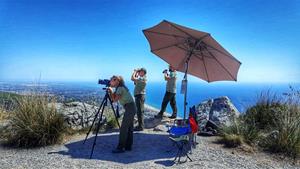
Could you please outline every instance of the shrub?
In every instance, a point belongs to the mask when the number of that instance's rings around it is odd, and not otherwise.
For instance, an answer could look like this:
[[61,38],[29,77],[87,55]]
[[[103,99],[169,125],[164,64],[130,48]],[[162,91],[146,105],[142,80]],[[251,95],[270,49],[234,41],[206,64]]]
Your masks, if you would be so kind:
[[264,148],[269,150],[275,152],[285,153],[294,157],[299,156],[300,152],[300,96],[300,92],[295,90],[294,88],[290,86],[290,92],[284,94],[284,98],[281,104],[281,108],[274,108],[273,110],[276,117],[272,119],[274,126],[267,131],[273,133],[275,131],[276,135],[268,135],[263,139],[261,144]]
[[[237,146],[244,142],[251,145],[251,144],[255,143],[260,136],[260,133],[255,126],[256,125],[251,124],[247,124],[243,119],[245,118],[242,116],[234,119],[233,118],[230,126],[223,126],[221,129],[221,138],[222,136],[221,142],[223,142],[226,146],[231,147],[229,142],[232,141],[233,141],[232,145]],[[238,140],[238,141],[236,140],[237,138]]]
[[225,134],[220,141],[222,143],[227,147],[236,147],[241,145],[243,141],[241,140],[243,140],[241,136],[240,135],[232,134]]
[[7,117],[7,112],[6,114],[5,110],[0,107],[0,121],[2,121],[6,119]]
[[264,149],[268,150],[272,152],[284,153],[291,156],[295,158],[300,155],[300,92],[295,90],[295,89],[291,87],[291,93],[285,93],[282,97],[278,97],[274,95],[269,92],[263,92],[260,96],[257,103],[253,106],[248,109],[245,114],[241,115],[239,118],[234,120],[231,126],[225,127],[222,128],[222,139],[228,142],[232,141],[231,145],[239,145],[236,144],[238,137],[242,138],[241,140],[249,144],[253,144],[261,146]]
[[288,105],[288,108],[278,113],[278,119],[276,119],[276,124],[274,128],[270,132],[274,134],[272,135],[268,135],[263,139],[261,144],[264,148],[273,152],[276,152],[285,153],[294,157],[299,156],[300,152],[300,110],[299,106],[295,105]]
[[105,116],[107,119],[107,127],[110,129],[118,127],[118,122],[112,110],[113,109],[110,109],[106,111],[106,116]]
[[252,124],[246,123],[245,122],[241,125],[243,125],[241,130],[241,134],[243,138],[244,142],[250,145],[256,144],[260,137],[261,137],[261,133],[257,128],[255,125],[256,124]]
[[63,116],[59,114],[54,106],[53,101],[50,97],[44,94],[32,93],[34,94],[24,96],[16,100],[16,106],[14,110],[11,114],[9,118],[9,123],[8,127],[4,130],[5,137],[8,143],[15,146],[24,147],[28,147],[43,146],[56,143],[60,141],[64,132],[65,128]]
[[273,128],[276,124],[276,119],[274,122],[274,118],[277,119],[278,117],[278,111],[276,110],[281,110],[286,109],[286,107],[283,103],[283,102],[282,98],[277,96],[276,94],[272,93],[269,90],[265,92],[261,92],[261,93],[256,104],[248,109],[247,110],[244,116],[245,122],[249,124],[254,123],[257,128],[263,130],[268,130],[269,128]]
[[240,120],[235,118],[234,117],[231,121],[231,125],[229,126],[224,126],[220,129],[221,135],[221,139],[218,141],[223,144],[227,147],[236,147],[242,144],[243,140],[241,134],[241,129]]
[[23,96],[14,93],[4,92],[0,92],[0,104],[3,110],[10,111],[15,107],[14,104],[14,103],[18,97],[19,98]]

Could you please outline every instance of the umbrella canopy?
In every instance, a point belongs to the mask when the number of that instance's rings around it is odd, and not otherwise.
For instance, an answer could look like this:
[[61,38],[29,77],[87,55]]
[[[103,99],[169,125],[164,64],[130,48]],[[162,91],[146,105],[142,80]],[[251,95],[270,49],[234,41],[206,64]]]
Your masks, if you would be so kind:
[[206,81],[209,82],[225,80],[230,80],[237,81],[237,74],[241,63],[227,51],[208,33],[188,28],[165,20],[164,20],[156,26],[143,30],[143,32],[150,44],[151,52],[158,56],[174,67],[176,70],[193,75]]
[[236,59],[227,51],[214,39],[213,39],[209,33],[199,31],[182,26],[165,20],[164,20],[156,26],[143,30],[143,32],[150,44],[151,52],[157,55],[175,68],[175,69],[185,73],[182,85],[182,90],[184,94],[184,119],[186,118],[187,94],[187,74],[190,74],[209,82],[225,80],[237,81],[237,74],[241,63]]

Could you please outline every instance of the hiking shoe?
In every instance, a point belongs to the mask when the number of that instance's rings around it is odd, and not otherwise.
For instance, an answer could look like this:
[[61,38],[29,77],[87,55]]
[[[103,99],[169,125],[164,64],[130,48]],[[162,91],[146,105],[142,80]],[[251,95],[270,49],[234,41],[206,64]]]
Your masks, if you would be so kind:
[[138,127],[138,126],[134,128],[134,131],[143,131],[143,128],[142,127]]
[[154,116],[156,119],[160,119],[164,116],[162,114],[158,114]]
[[112,150],[112,153],[124,153],[126,151],[122,148],[123,149],[119,148],[115,148],[117,149]]
[[175,114],[171,114],[173,115],[169,116],[170,119],[174,119],[178,116]]

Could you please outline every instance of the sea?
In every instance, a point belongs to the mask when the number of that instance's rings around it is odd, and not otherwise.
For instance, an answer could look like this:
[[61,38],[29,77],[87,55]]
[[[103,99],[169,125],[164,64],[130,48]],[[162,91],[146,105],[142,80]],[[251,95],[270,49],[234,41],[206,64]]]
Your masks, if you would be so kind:
[[[191,107],[209,99],[218,98],[226,95],[241,113],[245,112],[250,107],[256,103],[259,97],[262,92],[268,92],[280,96],[291,91],[291,87],[295,90],[300,91],[300,83],[258,83],[224,82],[215,82],[211,83],[197,82],[189,82],[187,89],[187,107]],[[74,100],[85,101],[91,98],[101,98],[105,93],[103,89],[105,86],[97,84],[97,81],[93,82],[41,82],[37,83],[20,81],[2,81],[0,84],[0,91],[18,93],[22,94],[31,91],[32,89],[36,89],[46,91],[51,94],[62,96],[66,98],[73,98]],[[165,93],[166,86],[165,82],[148,82],[146,88],[146,104],[159,109]],[[183,117],[184,106],[184,96],[181,92],[181,85],[179,81],[177,84],[177,92],[176,97],[179,117]],[[126,83],[127,86],[132,94],[134,87],[133,83]],[[170,113],[172,112],[169,104],[166,111]]]

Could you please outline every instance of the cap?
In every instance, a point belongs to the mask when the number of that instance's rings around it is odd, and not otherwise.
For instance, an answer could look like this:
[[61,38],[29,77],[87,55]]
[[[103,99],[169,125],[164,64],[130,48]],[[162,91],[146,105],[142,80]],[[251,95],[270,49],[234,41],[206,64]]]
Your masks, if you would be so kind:
[[145,74],[147,74],[147,70],[145,68],[141,68],[137,70],[140,71],[144,71]]

